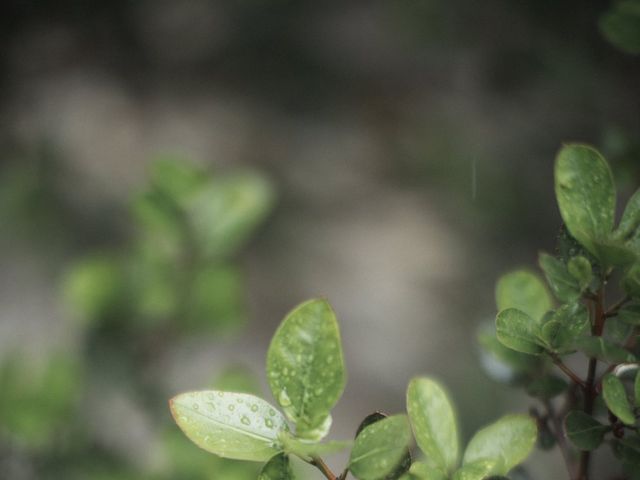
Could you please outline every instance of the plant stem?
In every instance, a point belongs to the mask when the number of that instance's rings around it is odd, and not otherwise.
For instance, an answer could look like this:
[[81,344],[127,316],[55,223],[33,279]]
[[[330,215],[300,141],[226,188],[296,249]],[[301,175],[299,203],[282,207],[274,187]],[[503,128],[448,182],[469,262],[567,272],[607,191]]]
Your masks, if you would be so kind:
[[568,444],[564,435],[560,417],[555,410],[550,400],[544,400],[544,405],[546,409],[548,417],[551,421],[553,425],[553,433],[560,450],[570,476],[572,475],[573,465]]
[[586,383],[557,356],[558,355],[552,354],[551,358],[554,364],[572,380],[575,384],[579,385],[582,389],[586,389]]
[[632,299],[628,295],[624,297],[619,301],[613,305],[605,312],[605,316],[607,317],[611,317],[617,315],[618,311],[627,303]]
[[[597,359],[593,357],[589,359],[588,372],[586,382],[586,387],[584,390],[584,412],[589,415],[593,414],[594,403],[596,395],[595,384],[597,365]],[[598,292],[594,304],[594,320],[592,328],[592,334],[597,337],[602,336],[606,319],[606,313],[604,310],[604,285]],[[590,451],[583,451],[580,456],[580,460],[576,476],[576,480],[588,480],[589,473]]]
[[313,457],[309,463],[319,469],[324,476],[329,480],[340,480],[329,468],[320,457]]

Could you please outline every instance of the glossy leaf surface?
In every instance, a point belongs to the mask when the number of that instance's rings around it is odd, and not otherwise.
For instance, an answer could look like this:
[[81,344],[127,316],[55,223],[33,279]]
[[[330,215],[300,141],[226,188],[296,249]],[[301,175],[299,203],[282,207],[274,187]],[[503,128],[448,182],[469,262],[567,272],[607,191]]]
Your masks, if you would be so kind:
[[597,255],[593,241],[607,239],[613,228],[616,198],[613,177],[608,164],[599,152],[590,146],[574,144],[564,146],[557,155],[555,167],[555,193],[562,218],[571,235],[590,251]]
[[280,454],[273,457],[263,468],[258,477],[258,480],[294,480],[294,475],[291,468],[289,458],[284,454]]
[[201,448],[222,457],[253,461],[267,461],[282,450],[278,435],[288,429],[285,419],[277,410],[264,400],[252,395],[211,390],[185,393],[174,397],[170,402],[171,411],[176,422],[190,440]]
[[267,358],[267,376],[271,391],[289,419],[296,423],[296,432],[298,436],[317,440],[324,436],[330,424],[330,412],[341,396],[346,382],[346,377],[339,329],[335,314],[326,300],[310,300],[300,305],[288,314],[276,332],[269,347]]
[[496,465],[491,473],[501,475],[505,475],[514,467],[523,461],[531,452],[535,444],[537,436],[537,426],[533,419],[524,415],[506,415],[496,422],[480,430],[474,435],[466,449],[463,460],[464,465],[470,464],[480,460],[496,460]]
[[519,352],[530,354],[540,354],[543,350],[542,343],[540,339],[540,328],[537,322],[531,317],[525,313],[515,308],[509,308],[499,312],[496,318],[496,334],[498,339],[503,345]]
[[386,479],[388,475],[396,470],[408,452],[411,441],[411,432],[408,420],[405,415],[395,415],[376,422],[367,427],[357,436],[350,456],[349,467],[351,473],[360,480],[381,480]]
[[459,444],[457,420],[452,404],[446,391],[437,381],[429,378],[415,378],[409,384],[407,394],[407,409],[412,428],[418,445],[425,455],[428,462],[442,471],[452,473],[459,461]]
[[628,425],[633,425],[635,422],[635,418],[626,392],[624,386],[619,378],[613,374],[609,373],[603,378],[602,385],[603,397],[606,404],[610,411],[620,419],[624,423]]

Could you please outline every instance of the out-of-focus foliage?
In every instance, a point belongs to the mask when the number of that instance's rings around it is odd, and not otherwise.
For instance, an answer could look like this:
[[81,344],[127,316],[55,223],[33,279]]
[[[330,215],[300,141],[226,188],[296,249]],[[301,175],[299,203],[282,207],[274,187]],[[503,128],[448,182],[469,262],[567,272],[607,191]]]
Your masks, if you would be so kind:
[[609,11],[601,18],[600,27],[605,37],[614,45],[627,53],[636,54],[640,53],[640,0],[623,0],[615,2]]
[[[163,159],[152,164],[149,185],[132,200],[133,236],[113,247],[90,251],[67,270],[62,283],[63,298],[73,321],[68,328],[78,332],[83,342],[78,353],[46,358],[42,368],[36,368],[16,353],[0,365],[0,459],[8,454],[3,450],[17,451],[35,478],[99,480],[167,480],[172,479],[199,480],[221,478],[232,480],[254,480],[260,472],[256,467],[211,457],[191,448],[186,440],[174,430],[167,428],[169,418],[151,404],[144,409],[159,434],[151,448],[158,449],[163,460],[161,468],[152,471],[130,464],[96,438],[86,415],[86,393],[99,388],[106,376],[125,372],[125,383],[135,396],[145,398],[165,388],[143,378],[144,365],[158,361],[168,347],[167,338],[174,340],[180,336],[221,334],[242,325],[245,317],[242,273],[233,258],[270,211],[273,200],[272,188],[260,175],[248,172],[240,174],[214,174],[181,160]],[[232,390],[258,393],[259,387],[252,375],[242,368],[232,367],[212,382]],[[6,193],[13,203],[2,202],[5,218],[29,208],[38,198],[30,184],[23,194]],[[40,177],[31,170],[18,168],[11,179],[10,188],[21,190],[24,185],[15,178],[37,181]],[[36,208],[51,209],[45,199],[37,202]]]

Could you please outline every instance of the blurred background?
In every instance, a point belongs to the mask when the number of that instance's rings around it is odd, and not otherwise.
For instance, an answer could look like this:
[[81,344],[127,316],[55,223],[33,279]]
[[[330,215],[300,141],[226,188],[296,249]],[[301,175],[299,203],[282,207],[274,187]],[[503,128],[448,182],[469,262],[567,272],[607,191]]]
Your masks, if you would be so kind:
[[[349,378],[344,396],[335,411],[331,438],[351,438],[362,418],[376,409],[392,413],[404,410],[404,391],[411,376],[434,374],[448,385],[458,406],[464,437],[507,411],[527,411],[532,400],[490,379],[481,369],[477,330],[495,316],[494,282],[503,271],[523,265],[535,266],[538,250],[553,251],[560,223],[553,194],[553,158],[562,142],[579,141],[596,145],[611,161],[622,197],[629,196],[640,182],[640,61],[601,26],[614,4],[607,1],[419,0],[402,1],[188,0],[6,1],[0,22],[0,479],[254,479],[257,468],[205,455],[184,439],[170,419],[166,399],[181,391],[215,386],[269,395],[263,368],[269,340],[278,323],[293,306],[309,297],[327,296],[340,318]],[[555,452],[537,454],[527,463],[531,478],[561,478],[561,457]]]

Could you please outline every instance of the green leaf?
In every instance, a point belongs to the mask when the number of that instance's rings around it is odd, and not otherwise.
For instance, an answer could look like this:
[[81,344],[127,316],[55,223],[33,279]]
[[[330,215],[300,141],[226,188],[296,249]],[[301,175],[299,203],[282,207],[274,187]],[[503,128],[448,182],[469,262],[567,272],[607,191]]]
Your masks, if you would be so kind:
[[581,304],[564,305],[553,314],[552,319],[544,324],[541,333],[542,337],[549,346],[551,350],[561,353],[566,353],[573,349],[575,339],[588,330],[590,325],[590,321],[588,312],[585,306]]
[[629,469],[629,471],[637,472],[640,467],[640,437],[634,436],[635,437],[630,437],[620,440],[614,440],[613,445],[613,450],[616,457],[623,461]]
[[622,321],[630,325],[636,326],[640,326],[640,304],[630,304],[621,308],[618,312],[617,318]]
[[636,0],[628,0],[615,3],[607,13],[601,17],[600,24],[600,29],[607,40],[622,51],[632,54],[640,54],[640,1]]
[[414,462],[411,466],[410,473],[421,480],[447,480],[447,475],[439,470],[423,462]]
[[477,461],[467,464],[458,469],[453,476],[453,480],[483,480],[494,471],[497,463],[495,460],[477,460]]
[[291,468],[288,455],[283,454],[278,454],[271,459],[263,468],[257,480],[294,480],[294,475]]
[[492,473],[500,475],[505,475],[514,467],[523,461],[531,452],[535,444],[537,436],[537,426],[533,419],[524,415],[506,415],[496,422],[478,431],[470,441],[464,454],[463,463],[465,465],[481,460],[496,460],[497,463]]
[[396,471],[397,467],[401,464],[407,453],[411,442],[411,432],[408,420],[405,415],[395,415],[376,422],[363,429],[361,433],[357,436],[350,456],[349,467],[350,472],[357,478],[361,480],[386,480],[389,474]]
[[593,276],[592,266],[589,260],[583,256],[577,256],[570,259],[567,264],[567,269],[570,275],[577,280],[581,291],[587,290],[592,280]]
[[534,397],[544,399],[551,399],[564,392],[568,388],[568,383],[563,379],[557,376],[549,374],[542,377],[535,379],[526,386],[526,390],[528,394]]
[[418,445],[425,455],[429,463],[440,470],[450,473],[454,471],[459,461],[460,449],[456,416],[452,404],[446,391],[438,382],[429,378],[414,378],[409,384],[407,392],[407,409],[411,425]]
[[153,161],[150,174],[153,187],[174,200],[176,203],[180,203],[186,198],[192,195],[202,186],[206,183],[208,177],[205,171],[199,167],[177,158],[166,157]]
[[576,448],[587,451],[597,448],[602,443],[605,433],[610,429],[591,416],[581,411],[573,410],[567,415],[564,422],[566,435]]
[[594,240],[593,245],[595,250],[595,254],[600,260],[603,266],[607,267],[616,266],[620,267],[629,265],[636,261],[637,257],[633,250],[625,245],[620,241],[613,239],[606,239],[604,240]]
[[622,286],[625,291],[631,298],[636,299],[640,299],[640,263],[636,263],[626,272],[622,280]]
[[634,385],[634,392],[635,404],[636,406],[640,406],[640,370],[638,370],[638,371],[635,378]]
[[171,412],[176,422],[190,440],[203,449],[222,457],[252,461],[266,461],[283,450],[278,435],[288,429],[284,417],[265,401],[252,395],[211,390],[186,393],[174,397],[170,402]]
[[556,298],[564,302],[572,302],[579,298],[581,291],[580,282],[568,272],[566,265],[556,258],[546,253],[540,253],[539,258],[539,264],[544,273],[547,280]]
[[517,309],[527,314],[535,320],[540,320],[545,313],[552,308],[552,300],[544,283],[539,276],[527,270],[518,270],[503,275],[498,281],[496,287],[496,302],[498,311],[513,308]]
[[332,454],[351,447],[353,442],[349,441],[332,441],[324,443],[320,443],[301,440],[286,432],[283,432],[280,437],[285,453],[295,455],[306,461],[308,461],[317,456]]
[[338,324],[334,312],[326,300],[310,300],[300,305],[287,315],[272,339],[267,356],[267,375],[271,391],[289,419],[296,423],[296,432],[299,437],[316,440],[326,435],[330,421],[330,412],[341,396],[346,382],[346,376]]
[[613,177],[609,165],[599,152],[593,148],[585,145],[565,145],[557,155],[555,167],[555,185],[556,197],[562,218],[571,235],[575,238],[593,254],[598,254],[593,242],[607,239],[613,228],[616,196]]
[[540,357],[521,353],[504,346],[496,337],[494,325],[486,324],[478,331],[478,339],[481,349],[481,364],[486,373],[495,381],[510,383],[521,379],[527,376],[527,374],[540,368],[542,361]]
[[610,373],[605,375],[602,382],[603,396],[605,402],[610,411],[624,423],[628,425],[633,425],[635,422],[635,417],[631,408],[624,386],[619,378],[613,374]]
[[637,231],[640,226],[640,190],[639,188],[629,200],[626,206],[622,217],[617,229],[616,229],[614,234],[615,238],[622,240],[628,240]]
[[270,209],[273,201],[273,193],[270,185],[263,177],[253,174],[244,174],[214,178],[193,195],[185,207],[186,218],[191,229],[191,233],[201,252],[208,257],[217,258],[230,255],[243,245],[255,228],[263,219]]
[[586,337],[577,338],[574,344],[575,348],[585,353],[586,355],[608,363],[619,363],[632,362],[636,361],[635,356],[623,348],[601,337],[584,336]]
[[543,353],[543,348],[542,343],[539,337],[540,333],[540,327],[529,315],[515,308],[509,308],[499,312],[496,318],[496,334],[499,341],[507,347],[522,353],[532,354],[534,355]]

